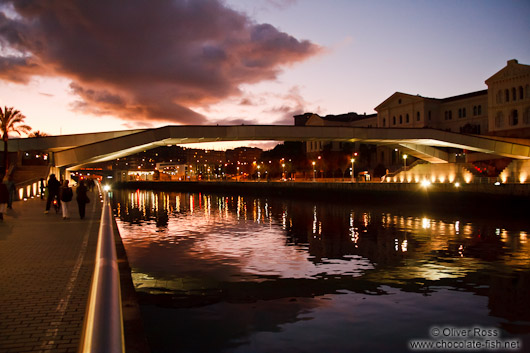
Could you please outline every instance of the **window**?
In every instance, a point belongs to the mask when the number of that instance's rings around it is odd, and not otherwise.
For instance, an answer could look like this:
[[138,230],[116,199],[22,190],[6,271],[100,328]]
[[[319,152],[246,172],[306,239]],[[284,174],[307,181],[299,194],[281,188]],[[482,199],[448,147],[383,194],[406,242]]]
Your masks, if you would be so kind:
[[525,88],[525,96],[527,99],[530,98],[530,85],[526,85]]
[[396,118],[397,117],[393,116],[393,125],[396,125]]
[[449,120],[452,120],[452,111],[449,111]]
[[516,87],[512,88],[512,100],[515,101],[517,97],[516,96],[516,88],[514,88]]
[[420,112],[417,112],[417,121],[420,121]]
[[500,89],[497,93],[496,98],[496,102],[497,104],[501,104],[502,102],[502,92]]
[[399,124],[402,124],[403,123],[403,119],[401,114],[399,117]]
[[506,89],[505,92],[505,102],[509,102],[510,98],[510,94],[508,93],[510,93],[508,89]]
[[402,102],[402,100],[400,98],[398,101],[398,104],[401,104]]
[[523,87],[521,86],[519,86],[519,98],[520,100],[524,99],[524,94]]
[[382,123],[383,127],[387,126],[386,125],[386,120],[384,117]]
[[466,115],[466,108],[463,108],[462,111],[462,117],[464,117],[465,119]]
[[431,118],[431,111],[428,111],[428,119],[430,122]]
[[503,114],[502,112],[498,112],[495,118],[495,127],[498,128],[502,127],[503,123]]
[[513,126],[517,125],[518,123],[518,110],[514,109],[515,110],[512,110],[510,117],[510,125]]
[[476,116],[477,114],[477,106],[473,106],[473,116]]
[[406,123],[407,123],[411,122],[409,120],[409,114],[406,114]]
[[482,114],[481,109],[481,105],[479,105],[478,108],[478,115],[481,115]]
[[461,118],[462,118],[462,109],[458,109],[458,117]]

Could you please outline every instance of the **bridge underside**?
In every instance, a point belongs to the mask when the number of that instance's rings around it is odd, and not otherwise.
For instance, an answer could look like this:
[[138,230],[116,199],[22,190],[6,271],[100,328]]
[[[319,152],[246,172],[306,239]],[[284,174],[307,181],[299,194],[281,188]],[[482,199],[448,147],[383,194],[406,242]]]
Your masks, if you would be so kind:
[[400,145],[412,155],[433,163],[448,163],[451,157],[439,147],[450,147],[487,154],[518,159],[530,159],[530,143],[513,142],[472,135],[467,135],[431,129],[365,128],[339,127],[238,125],[236,126],[169,126],[153,129],[61,136],[55,136],[26,139],[14,139],[9,141],[9,150],[45,150],[54,151],[54,161],[56,166],[74,169],[87,164],[112,160],[160,146],[207,142],[234,141],[324,141],[360,142],[381,145]]

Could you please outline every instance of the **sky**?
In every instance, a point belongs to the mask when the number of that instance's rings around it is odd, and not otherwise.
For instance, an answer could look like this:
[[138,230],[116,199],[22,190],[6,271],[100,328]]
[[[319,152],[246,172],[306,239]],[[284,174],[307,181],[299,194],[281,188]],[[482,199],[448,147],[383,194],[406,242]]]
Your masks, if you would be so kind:
[[293,115],[310,112],[322,115],[352,112],[374,114],[374,108],[396,91],[436,98],[442,98],[487,89],[484,81],[506,65],[507,60],[514,59],[530,65],[530,0],[498,0],[361,1],[351,0],[184,0],[162,1],[134,0],[71,0],[0,0],[0,106],[15,107],[26,116],[25,122],[34,129],[52,135],[157,127],[174,124],[198,125],[211,124],[293,124]]

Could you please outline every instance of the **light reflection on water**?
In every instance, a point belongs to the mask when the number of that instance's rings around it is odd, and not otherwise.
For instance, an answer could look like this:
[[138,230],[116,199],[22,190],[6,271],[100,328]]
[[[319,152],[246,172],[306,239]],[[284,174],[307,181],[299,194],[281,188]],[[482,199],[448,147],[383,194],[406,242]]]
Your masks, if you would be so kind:
[[[191,352],[232,351],[244,352],[295,351],[314,352],[333,347],[333,351],[407,351],[406,341],[413,338],[429,338],[427,327],[443,324],[502,327],[505,336],[514,335],[530,346],[530,309],[527,298],[530,288],[530,246],[527,240],[528,224],[490,219],[442,218],[421,213],[403,215],[398,208],[367,209],[357,206],[235,196],[135,191],[123,191],[114,195],[115,211],[142,307],[150,342],[154,352],[187,351]],[[384,339],[369,340],[377,333],[384,335]],[[196,330],[202,332],[203,338],[196,337]],[[349,338],[353,335],[357,337],[354,345]]]

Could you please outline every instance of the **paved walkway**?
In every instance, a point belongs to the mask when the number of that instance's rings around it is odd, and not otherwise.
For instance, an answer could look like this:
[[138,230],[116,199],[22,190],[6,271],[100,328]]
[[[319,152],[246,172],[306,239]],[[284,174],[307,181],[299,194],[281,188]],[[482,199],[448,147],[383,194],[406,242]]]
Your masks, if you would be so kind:
[[70,219],[63,220],[61,214],[55,214],[53,207],[49,214],[44,214],[45,202],[39,199],[15,202],[0,224],[0,353],[19,352],[77,352],[94,264],[101,211],[101,204],[97,195],[93,193],[90,197],[92,202],[87,205],[87,211],[85,220],[79,219],[76,200],[70,203]]

